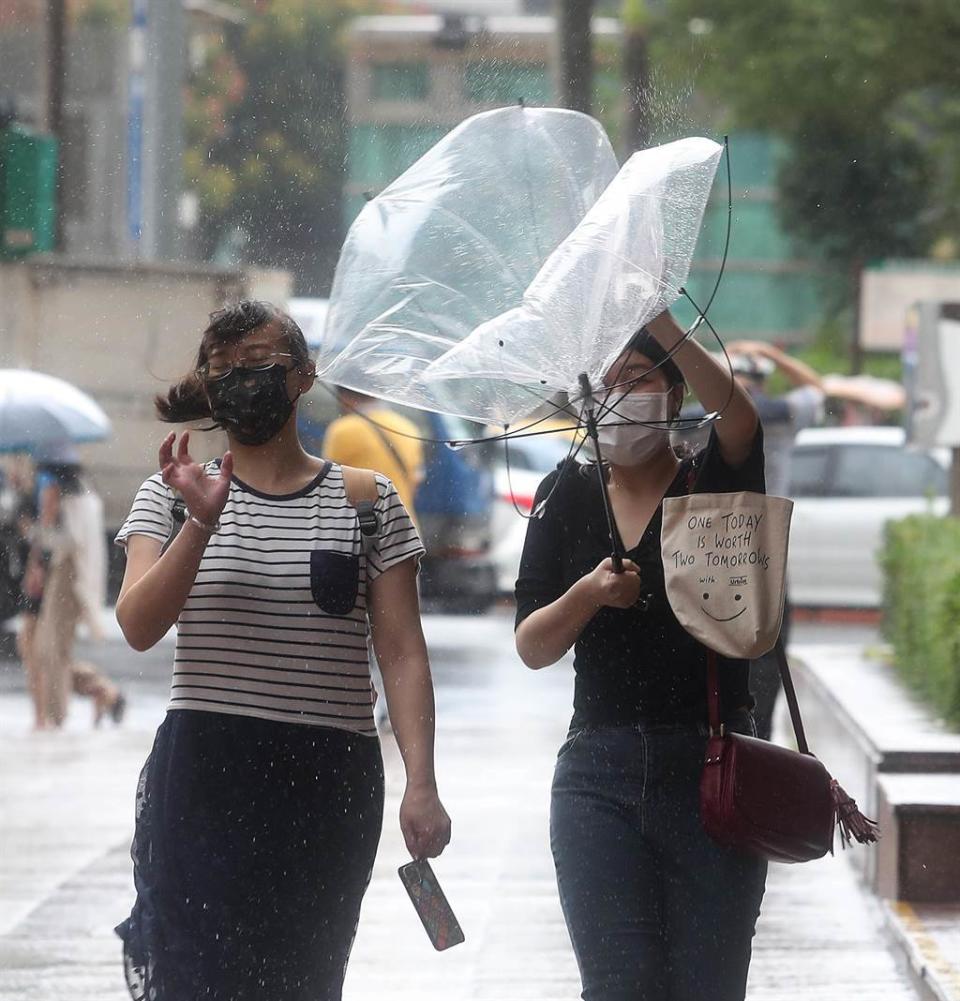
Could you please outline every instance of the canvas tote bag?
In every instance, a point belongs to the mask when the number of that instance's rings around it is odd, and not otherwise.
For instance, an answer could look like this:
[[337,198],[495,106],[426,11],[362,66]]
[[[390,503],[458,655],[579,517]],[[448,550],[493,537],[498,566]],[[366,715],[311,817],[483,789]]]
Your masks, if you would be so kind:
[[661,542],[668,600],[683,628],[710,649],[725,657],[755,659],[772,649],[779,635],[785,598],[787,552],[793,501],[751,492],[706,493],[664,498]]
[[[665,498],[661,542],[668,600],[682,626],[707,648],[707,699],[710,728],[700,789],[701,820],[708,834],[719,843],[781,862],[806,862],[832,851],[835,825],[840,828],[843,845],[852,837],[862,843],[876,841],[876,824],[866,818],[808,748],[786,657],[779,636],[784,603],[791,500],[749,492],[700,494]],[[774,647],[797,740],[798,752],[740,734],[725,732],[721,717],[718,655],[753,660]]]

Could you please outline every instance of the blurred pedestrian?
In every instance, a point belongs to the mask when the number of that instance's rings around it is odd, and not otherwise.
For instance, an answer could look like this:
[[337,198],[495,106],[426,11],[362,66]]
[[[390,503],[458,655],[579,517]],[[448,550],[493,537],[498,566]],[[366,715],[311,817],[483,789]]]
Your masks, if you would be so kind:
[[[612,571],[610,531],[596,465],[566,464],[546,478],[537,491],[535,506],[545,500],[542,516],[529,521],[517,584],[516,648],[527,667],[538,669],[555,663],[574,646],[574,712],[567,740],[559,751],[552,788],[551,840],[562,907],[581,973],[584,999],[615,1001],[668,998],[672,1001],[743,1001],[753,935],[764,889],[766,862],[718,844],[705,833],[700,819],[699,788],[708,734],[707,650],[678,623],[667,599],[660,542],[663,498],[697,492],[764,491],[762,435],[750,395],[731,382],[728,371],[692,340],[681,344],[683,332],[665,312],[636,335],[604,378],[612,411],[602,418],[599,430],[616,534],[626,557],[622,573]],[[678,417],[687,383],[710,412],[726,407],[722,420],[713,424],[706,448],[680,458],[662,429]],[[721,704],[726,729],[754,735],[747,662],[720,658]]]
[[[176,423],[204,419],[225,428],[230,447],[220,460],[200,465],[188,453],[188,433],[168,435],[160,449],[160,471],[145,481],[117,538],[128,558],[116,616],[132,648],[151,648],[175,622],[178,627],[171,700],[139,782],[133,855],[137,899],[130,917],[120,925],[130,995],[164,1001],[202,998],[337,1001],[380,836],[383,806],[383,764],[372,713],[367,639],[378,653],[407,780],[399,817],[407,847],[416,858],[437,856],[450,838],[450,822],[438,797],[434,772],[434,696],[414,585],[423,547],[391,480],[366,470],[346,468],[305,453],[296,430],[297,402],[316,379],[303,334],[292,319],[267,303],[243,302],[214,314],[202,337],[193,373],[156,400],[160,419]],[[171,542],[177,504],[183,504],[183,526]]]
[[321,451],[327,459],[341,464],[369,468],[386,475],[393,483],[408,513],[416,521],[414,502],[417,488],[423,479],[423,449],[419,439],[420,431],[412,421],[379,400],[340,386],[338,396],[343,414],[329,424]]
[[32,472],[29,477],[21,476],[17,481],[16,525],[19,537],[19,554],[21,558],[21,570],[18,601],[19,619],[16,641],[18,654],[25,673],[34,716],[33,729],[43,730],[48,728],[46,695],[42,676],[34,657],[37,619],[40,610],[42,595],[43,569],[39,553],[33,556],[32,539],[37,518],[37,502],[34,485],[34,476]]
[[[764,342],[743,340],[727,344],[731,365],[737,380],[752,397],[763,425],[767,491],[774,496],[788,496],[790,487],[790,462],[794,440],[799,430],[822,423],[826,396],[822,377],[810,366],[773,345]],[[769,379],[775,372],[786,378],[791,388],[779,396],[769,393]]]
[[[119,724],[125,711],[126,698],[114,684],[91,664],[74,659],[77,626],[84,621],[93,640],[103,638],[101,616],[105,601],[106,561],[102,502],[84,475],[76,452],[71,446],[63,445],[38,455],[34,486],[36,499],[33,524],[27,529],[30,541],[22,588],[23,598],[18,647],[28,678],[37,730],[61,726],[66,719],[70,690],[93,700],[95,726],[108,714]],[[29,506],[21,506],[20,519],[29,518]]]
[[[736,379],[751,396],[763,425],[767,492],[774,496],[789,497],[791,481],[790,461],[796,434],[801,430],[821,423],[824,415],[825,392],[822,377],[810,366],[773,345],[764,342],[743,340],[728,344],[727,349]],[[782,686],[776,658],[771,652],[751,662],[751,686],[756,702],[755,713],[758,735],[767,740],[771,738],[776,701]],[[781,395],[770,395],[768,380],[775,372],[786,378],[792,388]],[[788,643],[791,611],[788,592],[786,597],[781,635],[785,648]]]

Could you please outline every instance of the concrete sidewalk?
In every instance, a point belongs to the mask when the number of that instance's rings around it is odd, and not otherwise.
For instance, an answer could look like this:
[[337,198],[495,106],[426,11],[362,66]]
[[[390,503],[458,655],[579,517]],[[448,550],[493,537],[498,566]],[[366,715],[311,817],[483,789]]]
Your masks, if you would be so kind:
[[[402,773],[394,744],[387,739],[388,801],[383,843],[364,910],[344,993],[347,1001],[458,1001],[462,999],[575,999],[580,986],[558,903],[547,834],[549,787],[554,758],[569,714],[571,673],[567,665],[534,674],[519,667],[512,652],[509,620],[494,616],[480,620],[427,619],[428,640],[437,665],[439,709],[438,756],[441,793],[455,824],[453,842],[435,868],[466,932],[467,943],[439,955],[431,949],[395,874],[406,859],[396,820]],[[164,708],[164,698],[138,699],[123,729],[90,732],[85,713],[60,734],[29,735],[27,696],[12,691],[0,696],[0,787],[3,791],[0,855],[0,1001],[126,1001],[113,926],[128,911],[133,894],[128,853],[136,778]],[[756,943],[748,997],[753,1001],[832,1001],[849,997],[913,1001],[918,995],[887,945],[880,906],[862,890],[843,855],[805,866],[772,866]]]

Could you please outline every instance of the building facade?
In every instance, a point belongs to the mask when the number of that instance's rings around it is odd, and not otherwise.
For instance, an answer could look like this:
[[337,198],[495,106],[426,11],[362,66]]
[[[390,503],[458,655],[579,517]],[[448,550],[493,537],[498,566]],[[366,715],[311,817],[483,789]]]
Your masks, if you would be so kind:
[[[186,67],[185,14],[181,3],[136,0],[132,23],[84,22],[68,24],[65,48],[63,126],[60,136],[62,248],[66,254],[115,260],[171,260],[182,256],[181,198],[183,145],[181,124],[182,90]],[[49,41],[41,4],[23,4],[15,16],[0,19],[0,101],[12,105],[19,121],[40,132],[51,131],[47,116]]]
[[[555,18],[510,13],[485,16],[483,3],[464,3],[459,13],[410,16],[381,16],[356,19],[350,31],[347,88],[349,147],[344,201],[345,221],[349,226],[368,197],[382,190],[460,121],[473,114],[522,100],[530,106],[550,106],[558,102]],[[708,315],[725,339],[750,337],[794,344],[807,339],[821,318],[819,265],[798,253],[778,222],[775,185],[776,163],[785,151],[767,135],[744,133],[730,136],[734,207],[730,249],[721,287]],[[726,173],[721,165],[688,284],[691,296],[701,305],[710,298],[722,257],[728,216]],[[611,18],[595,18],[595,113],[614,139],[620,121],[619,22]],[[675,308],[681,320],[693,320],[694,311],[681,303]],[[523,8],[519,2],[498,7]]]

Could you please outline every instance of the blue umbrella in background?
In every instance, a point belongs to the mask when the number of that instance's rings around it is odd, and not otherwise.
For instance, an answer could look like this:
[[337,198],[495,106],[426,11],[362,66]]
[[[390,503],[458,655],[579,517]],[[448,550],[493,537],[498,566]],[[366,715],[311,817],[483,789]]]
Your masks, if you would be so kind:
[[104,440],[113,432],[109,419],[100,406],[88,395],[64,380],[31,370],[19,369],[1,369],[0,374],[0,452],[37,451],[67,443],[79,444]]

